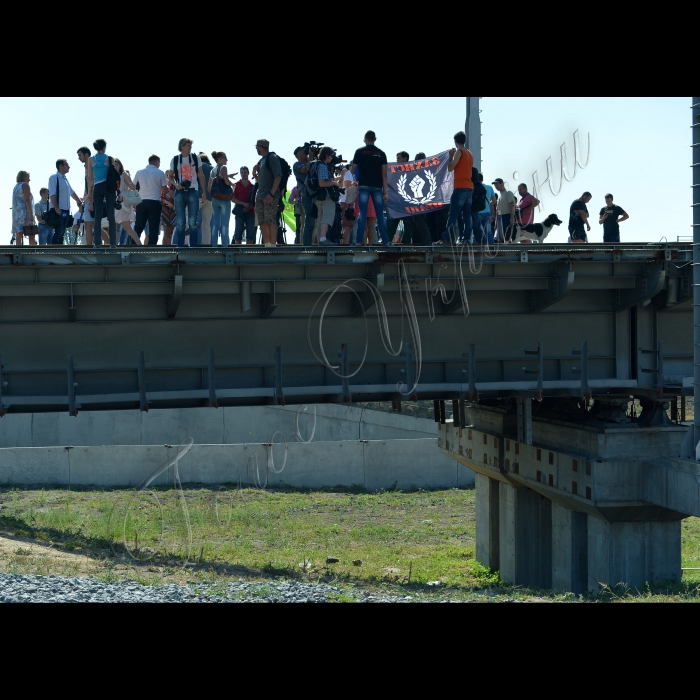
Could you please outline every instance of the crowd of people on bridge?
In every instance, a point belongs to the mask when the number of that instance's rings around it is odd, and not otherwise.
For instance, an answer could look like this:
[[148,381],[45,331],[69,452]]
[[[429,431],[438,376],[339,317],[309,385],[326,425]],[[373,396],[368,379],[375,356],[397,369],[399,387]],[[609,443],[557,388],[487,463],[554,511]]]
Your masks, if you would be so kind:
[[[269,247],[287,243],[282,216],[287,191],[296,217],[296,245],[451,245],[517,242],[517,227],[535,223],[535,210],[540,201],[521,182],[515,195],[501,177],[488,184],[476,168],[463,131],[455,134],[448,167],[454,174],[454,186],[449,207],[396,219],[387,219],[385,208],[388,199],[387,156],[376,144],[376,133],[368,130],[350,162],[341,161],[332,147],[307,143],[295,149],[293,166],[271,149],[269,140],[260,138],[254,146],[259,159],[251,171],[244,165],[231,173],[225,151],[214,151],[209,155],[194,152],[192,139],[180,138],[178,152],[163,171],[159,155],[150,155],[147,165],[132,176],[119,159],[108,154],[105,139],[95,139],[92,150],[85,145],[77,149],[82,181],[82,197],[70,186],[68,160],[61,157],[35,203],[29,171],[18,172],[12,198],[12,236],[17,245],[59,245],[79,243],[96,248],[129,245],[199,246],[262,245]],[[584,192],[570,207],[568,227],[570,244],[588,243],[590,192]],[[605,243],[620,242],[619,224],[630,217],[607,193],[599,217]],[[396,163],[410,162],[409,153],[404,150],[396,154]],[[414,161],[427,158],[425,153],[416,153]],[[77,206],[77,213],[71,215],[71,199]]]

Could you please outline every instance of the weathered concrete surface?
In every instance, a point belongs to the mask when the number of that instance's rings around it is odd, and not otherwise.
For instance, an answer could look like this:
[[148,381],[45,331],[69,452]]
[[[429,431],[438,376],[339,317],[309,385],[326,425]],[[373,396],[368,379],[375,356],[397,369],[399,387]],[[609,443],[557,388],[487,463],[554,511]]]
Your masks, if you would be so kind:
[[553,501],[552,506],[552,586],[553,590],[561,592],[571,591],[577,593],[582,593],[588,590],[588,516],[584,513],[572,510],[558,503]]
[[308,405],[307,410],[294,406],[266,406],[206,408],[163,409],[144,412],[138,410],[82,411],[75,417],[62,413],[7,414],[0,421],[0,447],[41,447],[79,445],[143,445],[176,444],[190,435],[197,444],[237,444],[270,442],[273,434],[278,430],[290,441],[299,429],[303,440],[309,440],[314,428],[314,409],[317,415],[313,442],[428,438],[437,435],[436,424],[431,420],[338,404]]
[[[434,438],[410,440],[323,442],[281,444],[195,445],[177,462],[181,483],[230,483],[284,485],[295,487],[362,486],[371,490],[396,487],[403,489],[426,488],[450,488],[469,485],[474,481],[473,472],[443,455],[436,448]],[[153,445],[99,445],[95,446],[32,448],[0,448],[0,483],[18,485],[50,484],[93,486],[137,486],[155,470],[173,459],[177,453],[177,446]],[[173,471],[172,467],[155,481],[155,485],[172,483]]]
[[588,566],[589,588],[595,589],[604,586],[614,586],[621,584],[637,588],[641,587],[648,581],[681,580],[681,520],[673,522],[632,522],[610,523],[598,518],[588,517]]

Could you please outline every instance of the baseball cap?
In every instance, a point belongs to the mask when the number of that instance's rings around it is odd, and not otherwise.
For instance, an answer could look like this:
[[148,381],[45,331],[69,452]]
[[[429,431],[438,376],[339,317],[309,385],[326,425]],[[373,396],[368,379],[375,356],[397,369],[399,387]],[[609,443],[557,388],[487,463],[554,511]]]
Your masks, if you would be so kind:
[[492,184],[502,183],[504,182],[503,179],[499,178],[496,178],[495,181],[492,182]]
[[266,139],[258,139],[255,145],[260,146],[265,148],[269,148],[270,142]]
[[296,155],[299,150],[303,150],[304,147],[303,146],[299,146],[294,149],[293,153],[296,157]]

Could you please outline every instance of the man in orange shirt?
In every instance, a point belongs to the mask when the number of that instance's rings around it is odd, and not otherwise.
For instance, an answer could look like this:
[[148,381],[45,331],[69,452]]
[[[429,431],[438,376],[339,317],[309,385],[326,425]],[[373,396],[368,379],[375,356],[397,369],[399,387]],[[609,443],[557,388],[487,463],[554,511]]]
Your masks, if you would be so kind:
[[472,198],[474,187],[472,180],[472,170],[474,161],[472,153],[465,147],[466,139],[466,134],[461,131],[454,135],[455,148],[450,150],[450,161],[448,165],[448,170],[454,173],[454,188],[450,203],[450,213],[445,234],[441,243],[445,244],[461,239],[466,242],[470,241],[472,234]]

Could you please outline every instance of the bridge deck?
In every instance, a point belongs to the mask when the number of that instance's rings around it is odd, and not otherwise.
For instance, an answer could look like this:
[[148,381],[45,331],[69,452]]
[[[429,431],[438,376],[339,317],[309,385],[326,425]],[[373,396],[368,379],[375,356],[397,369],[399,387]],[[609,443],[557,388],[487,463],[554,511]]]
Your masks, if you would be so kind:
[[[124,248],[98,252],[80,247],[0,248],[0,411],[64,410],[68,407],[98,408],[327,401],[457,397],[478,390],[482,396],[608,394],[661,396],[692,392],[691,245],[685,244],[503,246],[487,254],[455,252],[448,248],[285,248],[235,247],[227,249]],[[342,382],[338,351],[346,343],[349,380]],[[573,353],[586,341],[587,362]],[[319,334],[329,362],[320,358]],[[541,342],[542,357],[522,352],[537,350]]]

